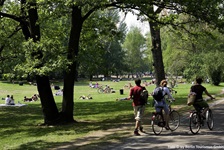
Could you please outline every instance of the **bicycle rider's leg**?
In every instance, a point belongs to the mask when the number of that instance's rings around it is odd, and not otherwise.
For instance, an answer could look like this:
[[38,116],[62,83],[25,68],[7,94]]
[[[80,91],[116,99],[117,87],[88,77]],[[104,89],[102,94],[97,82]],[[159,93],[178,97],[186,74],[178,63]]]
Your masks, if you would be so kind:
[[161,102],[157,102],[155,99],[153,103],[155,108],[156,113],[162,112],[161,111],[161,110],[160,106],[164,106],[163,105]]
[[201,102],[195,102],[193,105],[196,111],[199,118],[200,121],[201,119],[201,109],[205,107],[202,107],[207,105],[203,105],[203,101],[199,101]]
[[165,102],[164,107],[165,116],[164,114],[166,123],[165,126],[165,128],[168,128],[169,119],[169,115],[170,111],[169,113],[169,108],[167,104]]
[[161,112],[161,109],[163,109],[157,106],[159,106],[163,107],[165,114],[164,115],[164,119],[166,123],[165,126],[166,129],[168,127],[169,117],[169,110],[168,106],[165,102],[165,101],[162,100],[162,101],[157,102],[159,101],[155,101],[155,108],[156,112]]
[[203,100],[203,101],[198,104],[203,108],[205,109],[203,111],[202,114],[205,119],[206,112],[209,110],[209,106],[207,102]]

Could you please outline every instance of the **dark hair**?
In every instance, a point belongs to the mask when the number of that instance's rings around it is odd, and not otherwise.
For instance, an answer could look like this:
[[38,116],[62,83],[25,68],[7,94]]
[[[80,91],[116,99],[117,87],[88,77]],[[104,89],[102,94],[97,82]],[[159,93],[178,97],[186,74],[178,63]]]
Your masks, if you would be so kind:
[[141,83],[141,79],[136,79],[135,82],[136,85],[140,85]]
[[196,79],[196,83],[201,84],[203,81],[201,77],[197,77]]

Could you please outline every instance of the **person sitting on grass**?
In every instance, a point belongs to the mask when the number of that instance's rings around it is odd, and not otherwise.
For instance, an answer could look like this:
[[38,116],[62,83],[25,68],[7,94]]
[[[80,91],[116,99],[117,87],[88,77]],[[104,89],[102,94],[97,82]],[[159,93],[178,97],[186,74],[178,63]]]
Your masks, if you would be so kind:
[[10,100],[11,105],[15,105],[14,99],[12,94],[11,96],[11,102]]
[[10,97],[8,94],[7,97],[5,99],[5,104],[8,105],[15,105],[13,97],[13,95]]
[[55,94],[55,96],[62,96],[63,94],[63,89],[60,90],[60,88]]
[[33,102],[34,101],[37,101],[38,99],[38,95],[36,94],[35,93],[32,97]]

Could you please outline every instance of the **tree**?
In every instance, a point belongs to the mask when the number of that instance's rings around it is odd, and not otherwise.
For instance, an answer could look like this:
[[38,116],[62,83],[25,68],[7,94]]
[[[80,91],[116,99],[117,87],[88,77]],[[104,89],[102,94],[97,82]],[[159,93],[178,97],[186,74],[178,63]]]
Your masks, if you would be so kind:
[[144,61],[144,58],[147,57],[145,51],[145,39],[141,33],[140,29],[136,27],[132,27],[128,33],[126,37],[125,41],[123,45],[124,50],[125,48],[126,54],[126,60],[129,64],[129,67],[132,74],[137,73],[137,74],[143,72],[147,71],[149,70],[142,67],[147,63],[145,62],[149,60]]
[[[140,15],[145,15],[150,19],[151,27],[153,40],[153,56],[155,64],[155,69],[161,72],[161,75],[164,75],[161,50],[159,26],[157,25],[172,23],[177,26],[181,23],[175,24],[175,15],[170,15],[166,18],[162,18],[158,17],[158,13],[153,13],[153,5],[157,6],[159,11],[165,8],[168,8],[174,10],[178,13],[188,13],[197,18],[197,21],[207,21],[215,27],[223,27],[222,13],[223,9],[221,0],[213,1],[209,2],[209,8],[207,5],[208,3],[201,3],[197,1],[173,1],[172,3],[165,1],[151,1],[145,0],[141,1],[133,0],[126,1],[126,0],[119,1],[113,0],[108,2],[107,0],[95,0],[91,1],[87,0],[77,1],[64,1],[58,0],[53,2],[51,1],[46,1],[38,0],[40,1],[21,0],[20,3],[11,2],[16,5],[22,4],[20,8],[14,9],[17,13],[12,14],[1,8],[0,16],[9,18],[17,22],[21,29],[27,43],[26,45],[28,53],[33,60],[32,67],[36,76],[38,90],[40,95],[44,116],[44,120],[45,124],[52,124],[60,122],[75,122],[73,116],[74,102],[73,98],[74,92],[74,83],[78,75],[78,59],[80,47],[80,42],[81,34],[84,23],[96,10],[103,9],[110,7],[114,7],[131,10],[132,9],[137,9],[141,11]],[[59,115],[51,90],[48,76],[50,67],[47,64],[47,57],[45,49],[48,49],[45,45],[46,41],[41,41],[41,32],[40,23],[38,19],[37,2],[39,7],[45,8],[46,12],[42,13],[57,14],[57,15],[62,14],[61,16],[68,14],[71,18],[70,32],[69,32],[67,48],[63,56],[66,55],[66,60],[64,72],[64,92],[62,105],[62,109]],[[5,1],[1,1],[1,6],[5,5]],[[20,14],[18,14],[19,10],[20,10]],[[161,68],[157,67],[161,66]]]
[[[221,35],[218,31],[208,27],[207,24],[198,23],[193,26],[187,25],[184,26],[191,29],[191,33],[187,32],[184,30],[174,30],[170,27],[168,31],[166,27],[166,32],[168,36],[163,38],[163,41],[168,41],[163,45],[167,45],[164,48],[164,57],[165,55],[164,61],[168,70],[168,68],[173,68],[176,70],[181,70],[179,75],[184,75],[187,80],[190,81],[194,80],[196,76],[200,76],[204,78],[211,78],[211,80],[215,80],[215,78],[211,77],[211,73],[218,68],[213,66],[214,60],[213,59],[215,55],[218,62],[219,58],[222,58],[222,53],[218,56],[216,52],[222,52],[222,33]],[[222,66],[219,62],[214,65],[222,68]],[[220,80],[220,75],[223,73],[219,71],[219,77],[216,79]],[[213,61],[209,61],[209,60],[213,60]]]
[[[73,100],[74,90],[74,82],[77,78],[77,69],[78,63],[77,58],[79,51],[79,45],[81,33],[84,21],[86,21],[89,16],[99,9],[114,6],[114,3],[109,3],[106,1],[99,1],[97,0],[92,2],[86,1],[69,2],[64,5],[64,2],[58,1],[55,2],[47,1],[44,2],[40,1],[39,6],[45,6],[50,14],[54,13],[58,13],[57,10],[58,8],[60,13],[60,9],[66,8],[71,8],[71,29],[69,34],[68,43],[68,47],[66,52],[67,56],[67,60],[66,67],[64,71],[64,91],[63,96],[62,109],[60,115],[59,115],[53,96],[50,86],[48,74],[46,67],[46,60],[44,56],[43,51],[44,45],[41,45],[40,38],[40,27],[38,21],[37,5],[36,1],[29,1],[21,0],[21,16],[12,15],[4,12],[0,12],[0,15],[4,17],[10,18],[20,23],[25,39],[28,40],[27,47],[30,51],[30,55],[33,60],[35,60],[33,64],[33,68],[36,72],[36,78],[38,91],[40,95],[43,110],[44,118],[44,124],[54,124],[60,122],[64,122],[68,123],[70,122],[74,122],[73,115],[74,104]],[[69,12],[69,9],[65,9],[65,13]],[[1,3],[2,5],[5,3]]]
[[[132,8],[139,10],[138,16],[141,17],[143,16],[142,20],[147,20],[149,21],[152,40],[152,51],[154,63],[154,67],[156,76],[157,86],[161,80],[165,78],[165,75],[162,54],[161,45],[160,30],[161,26],[167,25],[171,25],[176,28],[182,28],[186,30],[183,25],[187,23],[192,22],[192,20],[184,21],[186,20],[177,20],[180,14],[189,14],[193,18],[193,22],[206,22],[213,27],[218,28],[223,32],[223,19],[222,15],[223,9],[222,1],[220,0],[210,2],[200,3],[202,2],[191,0],[193,1],[157,1],[143,2],[139,3],[135,1],[131,4],[133,4]],[[145,19],[144,16],[148,16]]]
[[[94,14],[86,21],[84,25],[81,39],[79,59],[79,71],[81,67],[82,75],[86,74],[90,74],[90,80],[94,74],[103,74],[108,77],[112,72],[116,72],[120,70],[123,63],[123,59],[124,53],[121,48],[121,44],[123,40],[126,30],[126,28],[120,28],[124,25],[121,23],[118,27],[119,20],[118,11],[114,10],[106,10],[102,11],[98,11]],[[96,18],[98,18],[99,22],[95,22]]]

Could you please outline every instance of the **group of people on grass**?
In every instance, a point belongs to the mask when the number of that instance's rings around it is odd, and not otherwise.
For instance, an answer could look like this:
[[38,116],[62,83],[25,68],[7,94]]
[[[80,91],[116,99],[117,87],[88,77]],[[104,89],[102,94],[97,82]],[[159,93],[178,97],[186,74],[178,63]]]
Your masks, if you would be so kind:
[[[133,100],[132,104],[134,111],[135,122],[134,135],[140,135],[139,133],[139,129],[142,133],[143,132],[142,119],[144,112],[145,108],[145,104],[142,104],[140,98],[140,91],[144,90],[146,88],[143,86],[141,86],[141,81],[140,79],[136,79],[135,82],[136,85],[130,89],[130,92],[129,97],[115,100]],[[209,106],[206,101],[203,100],[202,94],[204,93],[212,99],[214,99],[214,97],[210,94],[209,93],[205,87],[201,85],[203,80],[201,79],[203,78],[196,78],[196,84],[192,85],[190,89],[190,93],[194,92],[196,95],[196,97],[193,105],[195,109],[197,112],[201,111],[201,108],[205,108],[204,111],[205,113],[209,108]],[[165,129],[169,130],[168,121],[169,123],[169,110],[168,105],[165,100],[165,98],[163,98],[163,99],[159,101],[155,99],[154,100],[154,105],[156,112],[160,112],[162,108],[163,109],[165,113]],[[166,95],[171,99],[174,101],[175,101],[170,92],[170,91],[167,86],[168,82],[166,80],[163,80],[160,82],[160,86],[163,90],[162,89],[164,97]]]
[[89,84],[89,87],[94,88],[98,88],[99,86],[98,82],[97,81],[94,85],[91,81]]
[[38,100],[39,96],[38,94],[35,94],[29,98],[25,96],[24,97],[24,102],[33,102]]
[[[11,95],[7,95],[6,98],[2,98],[2,100],[5,100],[5,104],[8,105],[15,105],[15,101],[13,95],[9,96]],[[23,101],[26,102],[37,101],[39,97],[39,95],[38,94],[34,94],[32,97],[28,98],[25,96]]]
[[6,95],[8,96],[5,98],[5,104],[8,105],[15,105],[14,99],[12,94],[10,97],[10,95]]

